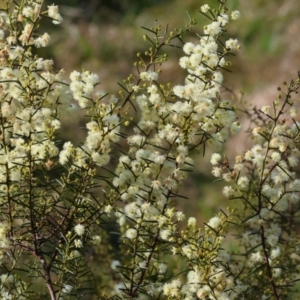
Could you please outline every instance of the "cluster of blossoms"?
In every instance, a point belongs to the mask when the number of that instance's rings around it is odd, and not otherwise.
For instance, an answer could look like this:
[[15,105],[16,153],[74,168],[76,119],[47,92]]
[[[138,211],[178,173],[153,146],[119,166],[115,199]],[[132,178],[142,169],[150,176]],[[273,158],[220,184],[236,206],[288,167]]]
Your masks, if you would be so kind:
[[[6,221],[13,226],[8,235],[15,250],[22,249],[17,259],[22,260],[24,250],[34,253],[34,260],[41,265],[45,280],[51,282],[50,268],[54,268],[60,281],[55,283],[62,288],[56,291],[52,284],[47,286],[53,300],[55,294],[63,296],[74,292],[75,282],[65,282],[65,268],[56,267],[64,257],[68,269],[75,270],[84,248],[91,241],[94,245],[99,236],[94,234],[92,229],[86,230],[86,226],[99,223],[103,215],[110,215],[114,211],[120,228],[123,251],[131,251],[131,246],[135,249],[130,262],[122,262],[122,276],[116,285],[115,292],[141,297],[140,289],[146,290],[150,297],[160,294],[169,296],[168,285],[165,281],[167,266],[163,261],[166,250],[155,253],[159,244],[179,243],[177,251],[170,249],[170,253],[183,255],[189,260],[195,257],[197,248],[187,240],[183,243],[179,234],[177,222],[183,221],[185,216],[172,205],[171,199],[176,197],[187,171],[193,166],[191,151],[199,148],[208,141],[212,144],[221,145],[230,134],[238,132],[240,127],[230,102],[221,100],[219,95],[223,77],[220,71],[226,64],[225,56],[238,46],[234,40],[226,40],[226,48],[219,52],[218,40],[229,19],[221,6],[214,22],[215,31],[210,30],[210,25],[205,28],[205,35],[200,38],[198,45],[188,43],[182,47],[187,56],[180,59],[180,65],[189,72],[184,85],[162,90],[158,83],[158,72],[147,69],[140,72],[138,81],[142,87],[132,85],[132,98],[140,109],[141,117],[134,128],[134,134],[126,138],[130,149],[120,159],[111,182],[105,177],[101,178],[113,188],[104,192],[105,201],[100,203],[89,191],[93,189],[98,178],[97,168],[106,166],[110,162],[111,144],[120,142],[121,137],[120,128],[122,122],[128,123],[125,113],[127,109],[114,95],[107,101],[103,100],[105,93],[94,91],[99,82],[98,76],[89,72],[72,72],[70,86],[63,78],[63,71],[56,73],[52,72],[53,61],[34,57],[28,46],[43,47],[49,43],[49,34],[34,35],[37,20],[41,15],[41,2],[28,0],[28,6],[17,6],[12,15],[2,13],[2,29],[11,33],[10,26],[22,24],[23,30],[18,37],[10,35],[2,39],[7,53],[0,72],[1,86],[1,124],[3,134],[1,152],[1,199],[7,209]],[[56,134],[61,128],[60,117],[72,109],[71,99],[77,101],[80,108],[87,109],[90,120],[86,125],[87,130],[86,139],[81,145],[75,146],[69,140],[60,147],[56,140]],[[64,243],[66,247],[54,252],[49,264],[45,263],[45,253],[42,249],[41,236],[55,248]],[[47,13],[57,24],[62,20],[56,6],[49,6]],[[12,218],[9,208],[16,203],[16,198],[24,208]],[[55,169],[59,163],[60,176],[52,181],[47,173]],[[178,289],[183,285],[187,291],[193,276],[189,274],[188,285],[179,284],[179,278],[175,284]],[[207,227],[217,228],[216,220],[212,218]],[[211,269],[211,275],[219,271],[219,265]],[[216,236],[216,242],[211,244],[219,246],[221,239]],[[19,224],[13,224],[13,218],[23,221]],[[150,280],[155,272],[159,281]],[[216,23],[220,29],[216,34]],[[61,232],[62,237],[53,232]],[[195,270],[200,270],[200,266],[195,266]],[[76,220],[80,221],[74,226]]]
[[[2,19],[5,20],[4,26],[10,24],[16,25],[22,23],[23,30],[20,34],[19,31],[10,30],[11,35],[6,38],[6,41],[11,45],[16,45],[19,41],[24,46],[35,45],[37,48],[42,47],[46,47],[50,41],[50,37],[48,33],[45,33],[36,37],[33,34],[36,28],[37,24],[37,20],[40,18],[43,2],[39,0],[35,1],[32,0],[23,5],[22,4],[15,10],[11,13],[9,21],[6,13],[2,13]],[[62,17],[59,13],[58,6],[50,5],[46,13],[53,21],[54,24],[58,24],[62,21]],[[1,28],[2,34],[0,35],[4,36],[4,32],[5,28]]]
[[[218,41],[230,17],[221,10],[215,17],[220,30],[218,34],[206,30],[210,26],[205,27],[205,35],[201,36],[198,44],[187,43],[182,47],[186,55],[180,59],[180,66],[188,72],[184,85],[178,85],[171,89],[165,89],[158,85],[158,74],[153,71],[144,71],[140,73],[140,79],[143,83],[142,87],[132,86],[132,93],[136,94],[135,100],[140,110],[141,116],[134,129],[135,133],[127,138],[130,148],[128,154],[120,157],[113,182],[120,199],[126,204],[115,213],[122,231],[125,236],[125,243],[134,258],[130,265],[123,266],[122,270],[126,270],[123,280],[115,285],[118,294],[127,293],[131,295],[138,295],[139,300],[163,295],[170,299],[191,299],[209,297],[213,299],[235,299],[246,291],[246,287],[240,282],[234,279],[241,269],[229,270],[222,266],[229,261],[229,254],[220,254],[223,260],[219,261],[219,251],[222,239],[219,235],[228,218],[213,217],[208,223],[204,235],[197,229],[194,218],[189,218],[187,231],[182,235],[178,233],[178,222],[184,219],[184,214],[172,207],[171,200],[178,192],[186,175],[186,170],[193,166],[191,155],[194,149],[200,149],[206,142],[219,149],[227,138],[232,134],[236,134],[242,128],[229,101],[220,99],[223,77],[221,70],[227,65],[226,57],[230,50],[238,48],[236,41],[230,40],[226,41],[226,46],[221,52]],[[159,270],[158,261],[165,259],[167,246],[164,246],[164,257],[154,253],[153,248],[161,243],[175,244],[179,247],[170,247],[170,253],[184,257],[194,269],[189,272],[185,283],[178,278],[169,283],[164,283],[165,278]],[[208,261],[199,264],[195,261],[203,249],[208,249],[203,255]],[[151,278],[156,270],[159,280],[153,282]],[[144,292],[139,294],[139,285]]]
[[[299,207],[300,180],[296,178],[295,168],[298,164],[300,155],[299,142],[300,125],[296,120],[296,105],[290,97],[299,87],[299,81],[290,83],[281,107],[277,101],[252,113],[261,124],[253,130],[255,145],[243,155],[237,157],[233,166],[219,153],[212,154],[213,175],[228,183],[223,190],[225,196],[243,202],[243,210],[236,215],[230,210],[212,217],[201,230],[192,216],[184,226],[185,214],[177,209],[174,199],[186,198],[180,194],[185,178],[193,166],[192,154],[210,145],[219,151],[229,136],[240,132],[241,126],[231,102],[221,98],[224,71],[231,63],[226,59],[232,50],[239,49],[238,41],[230,38],[224,41],[223,34],[230,19],[239,19],[239,11],[233,11],[230,16],[221,0],[219,9],[213,10],[207,5],[201,6],[201,12],[212,20],[196,43],[189,42],[183,45],[184,55],[178,63],[187,73],[184,84],[175,86],[159,84],[159,72],[157,68],[165,59],[160,50],[176,38],[181,39],[182,31],[161,37],[160,26],[150,30],[154,35],[151,47],[146,53],[150,56],[148,65],[142,58],[136,63],[138,74],[129,76],[124,88],[127,96],[105,98],[105,92],[97,90],[99,77],[88,71],[70,73],[70,83],[64,79],[64,71],[53,72],[53,60],[45,60],[34,55],[31,48],[46,47],[50,40],[48,33],[38,34],[39,19],[47,15],[56,25],[63,21],[57,6],[51,5],[43,13],[42,0],[28,0],[4,9],[0,14],[0,199],[1,208],[0,239],[0,258],[1,264],[0,291],[1,299],[26,299],[50,295],[51,300],[79,298],[89,292],[88,296],[103,299],[202,299],[219,300],[254,299],[258,292],[264,299],[288,297],[289,290],[284,288],[297,280],[295,262],[300,256],[299,242],[294,236]],[[75,100],[88,117],[85,139],[81,142],[59,141],[57,136],[62,129],[61,117],[73,110]],[[223,250],[223,240],[229,223],[238,224],[244,231],[240,232],[239,256]],[[93,260],[98,261],[100,275],[91,276]],[[31,278],[43,283],[43,289],[36,288]],[[112,234],[118,237],[115,247],[109,242]],[[138,109],[139,119],[130,116],[130,111]],[[286,119],[288,105],[291,122]],[[21,271],[28,272],[30,276],[20,275]],[[97,283],[102,283],[98,293]],[[96,279],[93,287],[91,277]],[[181,263],[175,267],[179,257]]]
[[[220,154],[214,153],[211,158],[211,162],[214,166],[213,171],[214,176],[223,178],[229,185],[224,187],[223,192],[225,196],[243,203],[243,210],[238,212],[238,217],[243,223],[242,243],[245,251],[244,272],[254,274],[258,274],[255,283],[261,289],[264,299],[268,299],[273,295],[277,297],[283,297],[287,292],[280,288],[281,285],[288,285],[299,278],[297,270],[291,268],[291,263],[286,257],[298,257],[299,253],[298,240],[293,236],[299,216],[300,181],[297,177],[296,168],[299,162],[300,152],[298,144],[298,138],[300,131],[298,123],[295,119],[295,112],[297,105],[297,100],[292,100],[292,96],[300,87],[299,78],[297,82],[293,82],[282,91],[279,87],[280,93],[278,99],[284,98],[281,103],[277,99],[272,106],[264,106],[259,110],[254,109],[253,115],[258,114],[252,133],[255,145],[243,155],[236,156],[235,164],[230,168],[228,161],[223,162]],[[264,289],[264,284],[259,277],[259,271],[262,267],[268,271],[267,279],[272,285],[272,290]]]
[[[49,6],[46,12],[42,12],[42,1],[26,1],[16,5],[11,14],[9,9],[0,12],[1,57],[0,80],[1,115],[0,176],[1,221],[8,226],[1,226],[1,263],[5,264],[5,273],[13,274],[15,265],[23,261],[28,254],[32,254],[32,265],[38,263],[44,279],[49,282],[56,272],[59,278],[55,283],[60,289],[55,290],[52,283],[47,286],[52,298],[66,293],[66,277],[65,272],[60,266],[63,255],[65,259],[65,265],[70,270],[78,268],[73,262],[83,258],[83,243],[86,244],[82,222],[97,223],[104,211],[99,210],[98,203],[90,198],[89,189],[95,186],[91,179],[97,167],[108,164],[110,160],[111,142],[119,142],[119,128],[120,122],[116,98],[112,97],[108,103],[102,103],[103,92],[94,92],[98,81],[98,76],[89,72],[72,72],[70,86],[64,78],[64,71],[53,72],[53,61],[36,57],[32,52],[32,47],[46,46],[49,40],[48,34],[36,34],[39,20],[44,14],[51,18],[56,25],[62,20],[56,5]],[[90,121],[87,125],[87,138],[81,145],[74,146],[70,141],[61,145],[56,135],[62,127],[60,119],[75,110],[71,99],[77,100],[80,107],[89,108]],[[3,284],[1,290],[1,299],[27,299],[24,295],[32,293],[29,282],[24,282],[20,279],[15,281],[10,281],[10,285]],[[44,250],[45,246],[55,249],[64,242],[67,250],[53,253],[52,260],[48,261],[48,250]],[[67,237],[78,220],[82,220],[74,229],[76,234],[71,243]],[[95,243],[99,236],[94,234],[90,243]],[[52,266],[58,270],[52,274],[48,273]],[[7,256],[8,247],[13,255]],[[12,294],[6,295],[10,289]],[[80,177],[81,183],[77,182]],[[23,287],[21,292],[19,286]]]
[[[99,98],[95,100],[86,96],[78,96],[81,98],[78,100],[74,93],[74,99],[79,101],[80,106],[83,106],[82,100],[93,103],[92,112],[92,120],[86,124],[87,134],[85,142],[80,146],[76,147],[69,141],[63,145],[63,149],[59,154],[59,162],[63,165],[71,164],[72,168],[79,169],[86,166],[87,161],[91,161],[100,167],[108,164],[110,160],[111,142],[115,143],[119,142],[120,138],[119,130],[121,121],[117,114],[118,109],[116,109],[115,97],[111,97],[108,104],[101,103]],[[71,90],[75,93],[72,87],[73,81],[70,86]],[[94,76],[94,74],[90,74],[89,78]]]
[[172,249],[174,255],[180,255],[189,261],[190,269],[187,274],[186,282],[176,279],[169,283],[164,284],[163,291],[166,296],[171,299],[238,299],[242,295],[246,295],[247,290],[247,286],[242,283],[237,277],[242,270],[239,265],[230,265],[231,258],[229,254],[220,250],[223,239],[224,226],[232,217],[221,214],[210,219],[207,224],[204,232],[197,228],[196,219],[192,217],[188,219],[188,225],[186,230],[182,232],[178,242],[179,246]]

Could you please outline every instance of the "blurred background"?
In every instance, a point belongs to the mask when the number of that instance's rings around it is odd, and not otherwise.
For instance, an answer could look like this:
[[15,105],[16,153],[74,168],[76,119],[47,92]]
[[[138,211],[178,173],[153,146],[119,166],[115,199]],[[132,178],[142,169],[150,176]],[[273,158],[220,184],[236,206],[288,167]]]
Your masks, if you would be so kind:
[[[64,68],[67,74],[74,70],[87,69],[98,74],[101,81],[101,88],[111,94],[118,94],[119,88],[116,82],[121,82],[134,70],[133,63],[136,59],[136,52],[144,52],[150,46],[141,38],[145,32],[140,26],[152,27],[156,19],[164,28],[168,23],[170,29],[183,28],[189,21],[187,12],[197,21],[197,25],[188,35],[184,36],[184,41],[196,41],[196,32],[201,33],[203,26],[210,21],[199,12],[200,6],[207,2],[212,8],[218,5],[218,0],[142,0],[65,0],[56,2],[60,7],[60,11],[64,19],[63,23],[58,26],[53,25],[50,20],[44,22],[41,32],[46,31],[51,34],[51,46],[39,51],[39,55],[48,58],[54,58],[56,70]],[[227,5],[230,10],[239,10],[242,15],[240,20],[232,22],[228,31],[228,37],[237,38],[240,42],[242,48],[232,60],[232,73],[225,74],[226,79],[225,84],[237,94],[242,90],[247,101],[260,106],[270,102],[275,99],[278,86],[285,80],[296,78],[300,65],[300,44],[299,40],[300,20],[300,8],[298,0],[278,0],[274,1],[254,0],[228,0]],[[221,193],[222,182],[211,183],[215,180],[210,173],[211,167],[207,161],[194,156],[196,164],[196,171],[186,183],[185,188],[190,200],[182,201],[180,205],[185,211],[188,216],[197,214],[200,223],[213,216],[220,208],[228,205]],[[180,49],[171,48],[169,61],[163,65],[163,72],[160,77],[165,82],[182,83],[186,73],[179,68],[178,60],[183,54]],[[71,117],[65,121],[66,132],[64,138],[74,140],[84,133],[77,128],[84,125],[84,120]],[[240,135],[229,142],[229,152],[242,153],[245,149],[244,135]],[[54,0],[47,0],[47,5],[51,5]]]

